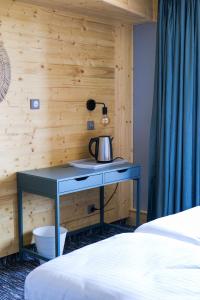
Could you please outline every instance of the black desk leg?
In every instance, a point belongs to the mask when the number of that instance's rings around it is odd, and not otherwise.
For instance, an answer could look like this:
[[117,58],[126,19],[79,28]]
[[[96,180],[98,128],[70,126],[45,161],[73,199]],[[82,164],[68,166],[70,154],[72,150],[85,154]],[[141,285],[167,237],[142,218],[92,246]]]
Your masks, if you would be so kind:
[[19,247],[19,251],[20,261],[24,260],[23,259],[23,194],[22,190],[18,188],[18,233]]
[[104,224],[104,186],[101,186],[100,189],[100,224],[102,228]]
[[137,188],[136,195],[136,227],[140,226],[140,180],[139,177],[136,181]]
[[56,257],[60,256],[60,198],[57,194],[57,196],[55,200],[55,253]]

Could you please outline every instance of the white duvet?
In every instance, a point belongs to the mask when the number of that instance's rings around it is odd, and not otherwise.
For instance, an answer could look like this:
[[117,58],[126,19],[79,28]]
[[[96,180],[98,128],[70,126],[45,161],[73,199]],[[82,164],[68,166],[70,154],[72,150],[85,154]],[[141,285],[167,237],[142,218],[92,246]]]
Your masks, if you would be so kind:
[[[25,286],[25,300],[32,300],[134,300],[196,300],[200,300],[200,248],[197,243],[200,230],[195,228],[190,240],[186,237],[184,241],[184,233],[180,226],[180,234],[181,238],[179,238],[178,225],[176,229],[176,239],[172,229],[172,237],[169,230],[166,234],[166,228],[163,228],[163,234],[157,233],[156,229],[152,227],[152,232],[143,226],[141,226],[141,233],[139,228],[136,233],[129,233],[121,234],[100,242],[96,243],[55,259],[37,268],[27,276]],[[198,217],[199,213],[199,207],[190,211]],[[183,223],[188,221],[186,214]],[[175,218],[168,222],[173,222],[177,223]],[[192,222],[190,213],[188,219]],[[167,218],[163,218],[166,226],[166,221]],[[156,223],[157,228],[160,226]]]

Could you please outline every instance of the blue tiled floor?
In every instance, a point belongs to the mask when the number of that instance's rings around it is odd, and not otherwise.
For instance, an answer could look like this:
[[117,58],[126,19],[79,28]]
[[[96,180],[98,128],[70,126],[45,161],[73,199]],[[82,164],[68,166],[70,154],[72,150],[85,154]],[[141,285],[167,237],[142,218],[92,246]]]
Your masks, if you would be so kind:
[[[38,261],[27,258],[24,263],[18,262],[17,255],[8,258],[8,259],[1,260],[0,265],[0,300],[22,300],[24,299],[23,295],[24,291],[24,282],[26,277],[35,267],[39,265]],[[65,248],[65,253],[68,253],[74,250],[95,242],[99,241],[119,233],[123,231],[116,229],[110,229],[106,229],[102,232],[98,229],[88,231],[77,235],[73,237],[69,237],[66,241]],[[126,231],[126,228],[123,229]]]

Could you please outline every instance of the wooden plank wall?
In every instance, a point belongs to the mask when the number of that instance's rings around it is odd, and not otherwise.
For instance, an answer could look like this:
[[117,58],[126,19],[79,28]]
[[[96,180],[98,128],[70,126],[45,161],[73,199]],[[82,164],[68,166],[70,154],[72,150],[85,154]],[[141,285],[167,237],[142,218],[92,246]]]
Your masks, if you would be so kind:
[[[131,53],[131,44],[132,30],[131,25],[111,24],[95,19],[31,5],[9,0],[0,0],[0,37],[10,57],[12,78],[8,94],[4,102],[0,104],[0,253],[1,257],[18,251],[17,232],[17,214],[16,175],[17,171],[63,164],[71,160],[84,158],[88,156],[87,144],[90,138],[102,134],[107,134],[115,136],[115,154],[132,159],[132,144],[129,137],[132,131],[132,119],[130,103],[132,78]],[[93,203],[98,204],[98,190],[94,190],[75,194],[63,198],[61,206],[62,223],[70,229],[78,228],[98,221],[98,212],[88,217],[87,210],[87,205]],[[30,232],[34,227],[52,223],[54,217],[52,200],[26,194],[24,204],[26,241],[30,243],[31,237]],[[106,209],[106,220],[111,221],[128,216],[130,205],[130,185],[121,185],[119,193]],[[86,112],[85,103],[88,98],[92,98],[105,102],[108,106],[111,123],[104,129],[100,122],[101,114],[100,107],[93,113]],[[30,110],[29,98],[40,98],[42,108],[38,111]],[[86,129],[86,121],[90,119],[95,119],[96,130],[89,133]],[[111,193],[114,187],[106,188],[106,198]]]
[[157,17],[158,11],[158,1],[160,0],[153,0],[153,21],[156,22],[157,22],[157,19],[158,15]]
[[86,0],[82,1],[76,0],[20,0],[20,1],[31,4],[35,4],[41,6],[48,7],[65,11],[70,11],[75,13],[84,14],[92,16],[100,17],[104,19],[107,18],[110,20],[118,20],[119,22],[123,22],[131,24],[138,24],[138,23],[151,21],[153,16],[153,0]]
[[[129,161],[133,161],[133,93],[132,89],[133,85],[132,83],[133,73],[133,41],[132,26],[127,24],[118,24],[115,28],[115,60],[116,62],[115,69],[116,67],[115,78],[115,134],[117,154],[122,157],[126,157]],[[127,182],[119,185],[118,202],[118,214],[119,218],[128,216],[130,208],[130,199],[132,199],[132,184],[129,183],[131,182]]]

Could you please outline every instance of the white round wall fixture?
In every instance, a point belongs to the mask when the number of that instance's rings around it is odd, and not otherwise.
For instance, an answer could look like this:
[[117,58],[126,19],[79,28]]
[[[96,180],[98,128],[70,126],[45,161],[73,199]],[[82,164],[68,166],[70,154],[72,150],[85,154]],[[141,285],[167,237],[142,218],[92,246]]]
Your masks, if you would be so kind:
[[0,43],[0,102],[2,102],[7,94],[11,79],[11,72],[10,61],[6,50],[1,42]]

